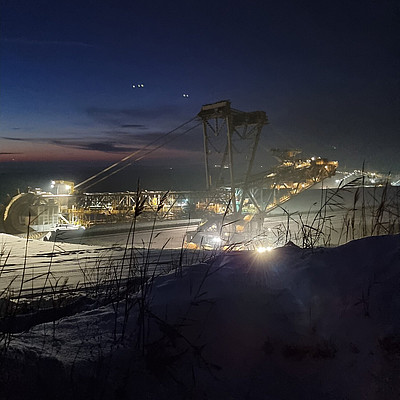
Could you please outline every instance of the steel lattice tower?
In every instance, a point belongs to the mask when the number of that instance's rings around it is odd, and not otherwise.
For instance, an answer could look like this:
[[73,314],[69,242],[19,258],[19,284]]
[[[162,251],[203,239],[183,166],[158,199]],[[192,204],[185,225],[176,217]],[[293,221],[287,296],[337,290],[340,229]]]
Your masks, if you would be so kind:
[[251,175],[254,160],[262,128],[262,127],[268,123],[268,119],[264,111],[245,112],[233,109],[231,105],[230,101],[226,100],[211,104],[204,105],[198,115],[201,119],[203,123],[204,147],[206,182],[206,186],[208,190],[226,186],[230,186],[232,212],[237,212],[240,206],[237,202],[236,186],[239,181],[245,184]]

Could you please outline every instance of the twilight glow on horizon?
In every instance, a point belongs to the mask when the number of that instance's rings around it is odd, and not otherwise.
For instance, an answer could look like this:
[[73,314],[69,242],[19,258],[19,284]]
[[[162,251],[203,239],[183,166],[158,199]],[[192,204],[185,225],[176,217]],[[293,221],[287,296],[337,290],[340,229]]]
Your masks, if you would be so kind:
[[[264,110],[271,123],[264,128],[260,149],[265,152],[274,147],[302,149],[306,154],[317,154],[339,161],[340,165],[357,169],[364,160],[370,169],[399,172],[400,126],[400,5],[394,1],[347,1],[327,2],[286,0],[278,3],[270,1],[185,1],[163,2],[109,1],[61,3],[47,0],[0,0],[1,35],[0,86],[0,162],[76,160],[117,160],[141,148],[195,116],[204,104],[230,98],[233,108],[245,111]],[[202,133],[200,127],[172,141],[147,157],[153,163],[202,163]]]

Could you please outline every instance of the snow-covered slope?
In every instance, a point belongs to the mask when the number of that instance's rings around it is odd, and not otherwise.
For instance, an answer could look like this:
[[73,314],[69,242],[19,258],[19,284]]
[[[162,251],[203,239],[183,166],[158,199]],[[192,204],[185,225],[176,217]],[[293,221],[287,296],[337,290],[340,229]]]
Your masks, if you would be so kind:
[[155,278],[141,304],[142,295],[128,299],[128,308],[124,301],[90,309],[54,322],[37,326],[12,338],[7,352],[3,357],[0,397],[24,399],[30,394],[31,398],[160,399],[182,398],[195,399],[400,399],[400,235],[357,240],[340,247],[306,250],[290,245],[265,253],[243,252],[221,253],[207,262],[185,267],[181,270]]

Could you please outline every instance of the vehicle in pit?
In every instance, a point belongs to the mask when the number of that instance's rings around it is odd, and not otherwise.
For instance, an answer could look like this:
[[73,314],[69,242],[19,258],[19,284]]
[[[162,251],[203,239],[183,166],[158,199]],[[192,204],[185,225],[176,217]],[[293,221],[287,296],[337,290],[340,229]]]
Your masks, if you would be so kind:
[[187,234],[185,243],[185,247],[189,249],[196,249],[215,250],[219,249],[226,250],[247,250],[260,248],[268,245],[268,240],[267,236],[263,230],[263,225],[264,219],[262,215],[256,214],[251,214],[243,215],[237,214],[227,215],[213,216],[203,220],[196,231]]

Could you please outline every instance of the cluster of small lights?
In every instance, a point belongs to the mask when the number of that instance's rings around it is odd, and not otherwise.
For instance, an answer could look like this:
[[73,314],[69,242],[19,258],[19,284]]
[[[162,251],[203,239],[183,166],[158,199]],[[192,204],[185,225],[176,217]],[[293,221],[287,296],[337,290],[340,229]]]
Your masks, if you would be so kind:
[[[50,184],[50,188],[53,189],[56,185],[56,183],[53,179]],[[65,184],[64,183],[64,187],[66,190],[70,190],[72,188],[71,185]]]
[[[355,170],[352,172],[345,172],[347,171],[339,172],[338,170],[338,173],[343,175],[344,177],[341,179],[336,179],[335,181],[336,183],[340,183],[353,177],[364,176],[366,179],[367,184],[379,184],[380,180],[388,179],[388,176],[383,174],[361,170]],[[393,186],[398,186],[400,181],[396,181],[398,182],[391,182],[392,187]]]
[[138,85],[133,84],[132,87],[133,88],[144,88],[144,84],[136,84]]
[[189,96],[189,94],[184,94],[181,96],[188,98]]

